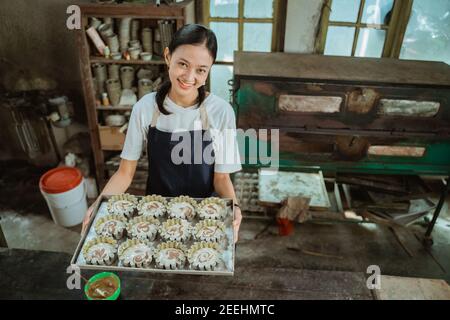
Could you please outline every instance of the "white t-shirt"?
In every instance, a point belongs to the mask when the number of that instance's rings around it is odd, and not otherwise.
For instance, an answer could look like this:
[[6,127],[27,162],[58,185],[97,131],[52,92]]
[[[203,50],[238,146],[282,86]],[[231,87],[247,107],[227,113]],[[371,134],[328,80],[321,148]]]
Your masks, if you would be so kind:
[[[234,111],[229,103],[214,94],[210,93],[205,99],[203,103],[206,109],[215,155],[214,171],[221,173],[234,173],[242,169],[236,137],[236,123]],[[157,106],[155,99],[157,93],[153,92],[148,94],[143,97],[134,105],[130,118],[124,146],[120,157],[127,160],[138,160],[147,144],[147,136],[149,127],[151,124],[154,111]],[[182,107],[177,105],[167,96],[164,102],[164,107],[172,114],[166,115],[160,113],[156,123],[156,128],[161,131],[169,132],[201,130],[201,124],[200,111],[197,104],[189,107]]]

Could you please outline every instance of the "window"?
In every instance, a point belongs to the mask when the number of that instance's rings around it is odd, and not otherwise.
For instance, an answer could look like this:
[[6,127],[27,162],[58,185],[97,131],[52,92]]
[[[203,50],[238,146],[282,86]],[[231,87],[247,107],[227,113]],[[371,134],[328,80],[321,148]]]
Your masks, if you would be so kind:
[[450,0],[434,0],[430,1],[416,0],[413,3],[411,15],[402,44],[400,54],[400,59],[426,60],[443,61],[450,65]]
[[210,27],[215,33],[218,39],[219,47],[216,63],[212,68],[210,76],[210,91],[229,101],[231,88],[229,82],[233,77],[233,67],[234,51],[251,51],[266,52],[277,51],[281,48],[280,40],[282,36],[280,31],[281,27],[279,21],[280,7],[286,0],[205,0],[203,9],[205,14],[204,23]]
[[390,56],[391,45],[389,40],[395,35],[397,25],[396,20],[401,10],[402,1],[386,0],[326,0],[325,8],[323,12],[320,37],[318,47],[320,53],[328,55],[353,56],[360,57],[379,57]]
[[431,1],[421,0],[325,0],[321,23],[316,43],[316,52],[331,55],[366,57],[390,57],[406,59],[443,61],[450,63],[450,13],[450,0],[435,0]]
[[361,57],[390,57],[395,56],[393,42],[403,25],[400,23],[402,14],[406,12],[412,0],[326,0],[323,12],[320,32],[316,45],[317,52],[329,55],[352,56]]

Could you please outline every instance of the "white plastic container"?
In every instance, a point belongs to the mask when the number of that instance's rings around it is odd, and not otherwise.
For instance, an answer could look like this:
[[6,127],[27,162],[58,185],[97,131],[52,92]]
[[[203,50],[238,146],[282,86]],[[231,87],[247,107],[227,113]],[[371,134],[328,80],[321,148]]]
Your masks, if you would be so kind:
[[46,201],[54,221],[58,225],[65,227],[71,227],[80,224],[83,220],[87,210],[86,187],[84,179],[81,173],[77,168],[67,167],[58,167],[47,172],[40,178],[40,190]]

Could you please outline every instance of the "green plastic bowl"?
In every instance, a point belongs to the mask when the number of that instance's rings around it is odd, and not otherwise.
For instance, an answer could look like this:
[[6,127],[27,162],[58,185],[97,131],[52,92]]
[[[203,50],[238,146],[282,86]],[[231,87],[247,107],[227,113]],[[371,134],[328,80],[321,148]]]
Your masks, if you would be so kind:
[[[121,287],[120,278],[116,275],[114,273],[108,272],[103,272],[95,275],[91,277],[87,283],[85,284],[84,291],[86,296],[88,300],[117,300],[119,296],[121,291]],[[93,282],[107,277],[111,277],[114,278],[117,282],[118,283],[118,287],[114,293],[110,296],[106,298],[102,299],[95,299],[89,296],[88,294],[88,290]]]

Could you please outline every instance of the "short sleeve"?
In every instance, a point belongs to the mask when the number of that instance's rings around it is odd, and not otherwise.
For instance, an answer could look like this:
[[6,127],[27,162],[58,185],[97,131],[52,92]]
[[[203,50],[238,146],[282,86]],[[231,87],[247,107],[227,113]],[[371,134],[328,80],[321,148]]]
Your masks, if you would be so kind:
[[[148,125],[151,121],[151,117],[153,112],[152,104],[150,100],[145,97],[140,100],[134,105],[131,113],[125,140],[124,146],[121,153],[120,158],[127,160],[139,160],[145,143],[148,129],[147,130]],[[149,109],[149,102],[151,107]],[[150,110],[146,112],[146,110]]]
[[215,155],[215,172],[222,173],[234,173],[242,170],[238,142],[237,144],[236,127],[236,120],[234,112],[231,106],[227,103],[222,116],[222,122],[218,131],[217,129],[212,132]]

